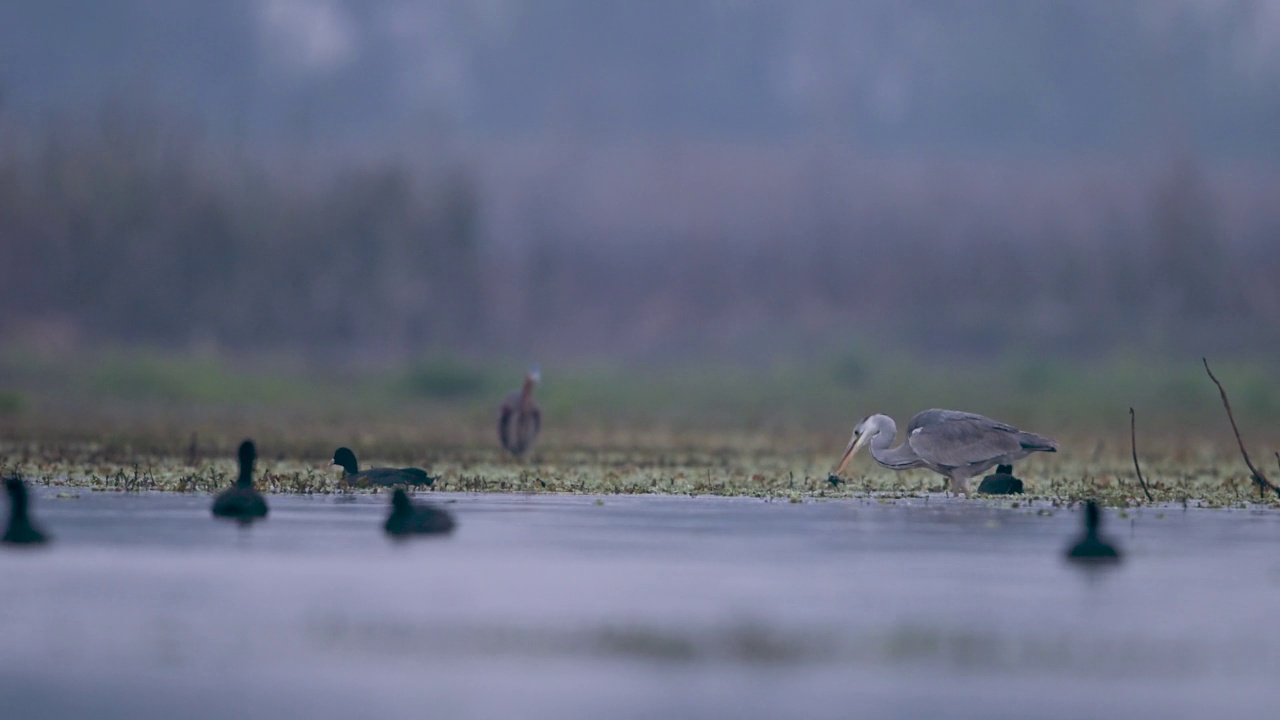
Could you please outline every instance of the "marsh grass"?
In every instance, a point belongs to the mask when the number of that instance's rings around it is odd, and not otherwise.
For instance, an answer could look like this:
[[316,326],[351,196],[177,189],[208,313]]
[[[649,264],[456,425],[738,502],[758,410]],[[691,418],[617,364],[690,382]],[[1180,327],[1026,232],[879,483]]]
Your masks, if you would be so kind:
[[[369,465],[415,464],[438,478],[433,488],[419,492],[476,492],[605,494],[676,494],[694,496],[747,496],[786,502],[805,502],[832,498],[873,497],[885,502],[937,496],[946,490],[941,477],[926,471],[892,473],[862,458],[846,474],[847,482],[835,487],[826,478],[837,448],[819,453],[780,443],[776,450],[761,449],[759,437],[742,434],[742,450],[732,450],[734,434],[685,438],[665,446],[655,436],[641,446],[624,447],[625,438],[614,438],[601,449],[585,449],[550,443],[524,464],[508,460],[494,444],[459,445],[410,451],[395,443],[371,445]],[[1015,497],[988,497],[983,501],[1035,511],[1092,498],[1114,507],[1191,505],[1210,507],[1280,507],[1275,496],[1259,496],[1242,465],[1228,450],[1201,438],[1188,450],[1185,440],[1153,442],[1144,463],[1154,501],[1146,502],[1121,444],[1097,453],[1071,451],[1085,445],[1075,440],[1064,443],[1064,453],[1030,458],[1015,470],[1025,483],[1026,495]],[[211,493],[227,486],[237,470],[229,456],[190,461],[184,456],[137,452],[131,443],[22,443],[9,440],[0,443],[0,464],[4,472],[17,471],[38,485],[116,492],[157,491]],[[258,489],[274,493],[310,493],[379,492],[343,487],[338,470],[328,467],[329,450],[317,455],[315,443],[277,445],[259,461]]]
[[[1023,504],[1062,503],[1093,496],[1110,505],[1136,505],[1142,496],[1129,455],[1128,406],[1144,417],[1140,458],[1156,504],[1241,505],[1260,501],[1237,454],[1214,388],[1194,362],[1146,364],[1130,358],[1075,364],[1016,358],[991,366],[975,362],[935,365],[910,357],[868,352],[757,367],[692,364],[633,370],[611,365],[545,368],[540,397],[545,430],[532,456],[520,464],[496,446],[496,406],[524,371],[520,365],[436,357],[404,365],[348,369],[318,368],[281,361],[233,362],[211,357],[115,352],[93,357],[36,359],[11,352],[0,356],[0,391],[22,396],[16,410],[0,413],[0,471],[18,471],[37,483],[109,491],[214,492],[234,477],[234,448],[242,438],[253,437],[259,445],[259,487],[268,492],[329,493],[344,491],[328,461],[340,444],[356,448],[365,466],[418,466],[439,477],[434,490],[476,492],[637,493],[752,496],[790,501],[868,495],[891,500],[943,492],[942,477],[923,471],[895,474],[859,457],[838,488],[827,482],[828,472],[856,420],[872,411],[889,412],[901,421],[927,406],[970,408],[1059,438],[1061,453],[1032,456],[1014,469],[1027,485]],[[1246,441],[1263,457],[1280,447],[1276,370],[1260,365],[1216,363],[1233,396]]]

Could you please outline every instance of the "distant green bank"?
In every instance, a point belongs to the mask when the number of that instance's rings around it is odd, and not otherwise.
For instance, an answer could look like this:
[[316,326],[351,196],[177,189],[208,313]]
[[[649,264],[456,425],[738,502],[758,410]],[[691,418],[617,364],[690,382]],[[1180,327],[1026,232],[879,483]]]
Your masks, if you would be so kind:
[[[1129,406],[1137,409],[1139,429],[1149,432],[1197,432],[1226,427],[1218,395],[1197,360],[1118,355],[1096,360],[1072,361],[1013,356],[995,359],[936,360],[901,353],[861,351],[800,358],[759,365],[704,361],[632,368],[620,363],[544,364],[539,398],[550,427],[660,427],[714,429],[840,429],[875,411],[903,418],[928,407],[951,407],[976,411],[1042,431],[1127,436]],[[413,362],[346,366],[277,358],[242,359],[118,349],[66,356],[44,356],[12,350],[0,354],[0,420],[10,433],[39,427],[52,417],[64,426],[76,415],[89,424],[96,418],[148,407],[180,417],[185,413],[239,410],[267,422],[273,413],[310,415],[319,425],[329,415],[393,422],[422,416],[483,419],[520,380],[524,367],[514,362],[446,356],[426,357]],[[1280,421],[1280,367],[1271,362],[1216,359],[1213,366],[1229,390],[1240,421],[1262,436],[1276,436]]]

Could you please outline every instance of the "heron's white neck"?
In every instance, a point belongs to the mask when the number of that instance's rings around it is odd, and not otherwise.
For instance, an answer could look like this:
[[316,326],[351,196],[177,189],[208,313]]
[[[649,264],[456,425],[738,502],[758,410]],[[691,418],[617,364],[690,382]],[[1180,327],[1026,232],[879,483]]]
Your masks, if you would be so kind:
[[896,448],[890,448],[897,434],[896,422],[890,417],[882,414],[877,414],[868,418],[869,427],[865,431],[870,437],[868,444],[870,454],[876,462],[885,467],[897,470],[913,467],[920,464],[919,459],[905,442]]

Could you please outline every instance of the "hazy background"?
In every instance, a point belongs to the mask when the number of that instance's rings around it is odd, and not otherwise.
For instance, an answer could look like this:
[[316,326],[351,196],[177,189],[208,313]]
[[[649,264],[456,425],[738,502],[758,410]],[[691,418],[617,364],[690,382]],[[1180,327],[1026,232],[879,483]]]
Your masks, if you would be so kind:
[[1049,377],[1042,364],[1124,357],[1137,368],[1153,360],[1187,363],[1203,354],[1270,366],[1280,343],[1280,2],[1266,0],[1005,1],[447,0],[120,0],[110,3],[34,0],[0,4],[0,341],[27,365],[131,347],[181,358],[292,358],[323,366],[394,366],[447,359],[445,386],[470,363],[562,366],[819,363],[854,386],[886,362],[1009,364],[1024,393]]

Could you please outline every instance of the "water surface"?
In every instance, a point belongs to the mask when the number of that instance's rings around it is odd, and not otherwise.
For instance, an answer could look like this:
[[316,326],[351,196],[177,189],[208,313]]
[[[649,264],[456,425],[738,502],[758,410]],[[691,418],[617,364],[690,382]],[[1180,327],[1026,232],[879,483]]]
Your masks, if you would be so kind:
[[33,488],[35,511],[57,542],[46,550],[0,552],[0,703],[7,717],[445,717],[449,718],[894,717],[1255,717],[1276,704],[1271,687],[1280,652],[1273,611],[1280,603],[1280,515],[1270,510],[1143,509],[1106,516],[1108,533],[1128,552],[1125,563],[1111,571],[1087,572],[1064,563],[1061,552],[1078,531],[1081,510],[930,498],[789,503],[745,499],[632,496],[607,497],[431,494],[458,515],[459,529],[452,537],[395,543],[381,535],[386,496],[272,496],[270,518],[248,529],[209,518],[207,495],[84,493],[59,499],[52,488]]

